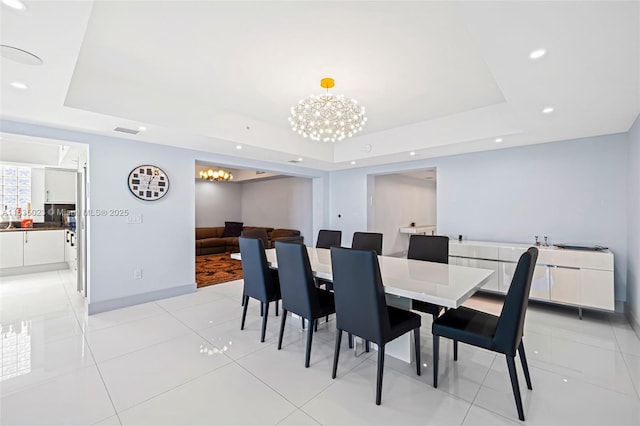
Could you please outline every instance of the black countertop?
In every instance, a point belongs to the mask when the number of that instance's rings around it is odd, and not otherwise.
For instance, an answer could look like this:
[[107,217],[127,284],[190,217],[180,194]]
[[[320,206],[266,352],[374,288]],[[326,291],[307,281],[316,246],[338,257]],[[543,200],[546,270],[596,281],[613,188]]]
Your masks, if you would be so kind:
[[0,222],[0,232],[30,231],[53,230],[64,230],[69,229],[58,223],[46,223],[48,222],[40,223],[33,223],[33,227],[29,228],[20,228],[20,221],[12,221],[13,228],[7,229],[9,222]]

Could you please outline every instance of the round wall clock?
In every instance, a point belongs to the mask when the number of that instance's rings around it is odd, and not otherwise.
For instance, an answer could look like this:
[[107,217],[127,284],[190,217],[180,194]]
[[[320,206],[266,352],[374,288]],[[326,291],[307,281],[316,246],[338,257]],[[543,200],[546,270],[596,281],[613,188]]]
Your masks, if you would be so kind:
[[128,178],[128,185],[131,192],[139,199],[147,201],[153,201],[158,200],[168,193],[169,185],[169,179],[163,170],[156,166],[150,165],[140,165],[131,171]]

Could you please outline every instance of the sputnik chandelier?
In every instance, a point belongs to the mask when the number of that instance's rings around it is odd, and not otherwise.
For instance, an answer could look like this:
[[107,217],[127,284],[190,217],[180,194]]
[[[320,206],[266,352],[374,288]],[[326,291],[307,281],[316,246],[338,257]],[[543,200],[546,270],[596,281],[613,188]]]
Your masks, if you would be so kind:
[[329,94],[329,89],[334,87],[335,83],[333,78],[323,78],[320,85],[328,91],[323,95],[311,95],[307,98],[300,100],[298,104],[291,108],[291,115],[288,119],[292,126],[292,130],[305,137],[310,137],[312,140],[330,142],[340,141],[346,137],[351,137],[361,130],[367,120],[364,107],[358,105],[357,100],[338,95]]
[[208,170],[204,170],[199,173],[201,179],[212,181],[227,181],[233,179],[233,174],[223,169],[214,170],[210,168]]

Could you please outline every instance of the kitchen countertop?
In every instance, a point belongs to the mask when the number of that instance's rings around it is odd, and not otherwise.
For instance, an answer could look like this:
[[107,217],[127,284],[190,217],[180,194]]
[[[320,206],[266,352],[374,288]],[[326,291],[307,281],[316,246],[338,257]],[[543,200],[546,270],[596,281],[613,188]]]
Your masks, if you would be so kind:
[[60,225],[51,225],[39,226],[31,228],[25,228],[15,227],[11,229],[6,229],[7,224],[3,223],[0,227],[0,232],[5,232],[28,231],[34,231],[57,230],[63,230],[68,229]]

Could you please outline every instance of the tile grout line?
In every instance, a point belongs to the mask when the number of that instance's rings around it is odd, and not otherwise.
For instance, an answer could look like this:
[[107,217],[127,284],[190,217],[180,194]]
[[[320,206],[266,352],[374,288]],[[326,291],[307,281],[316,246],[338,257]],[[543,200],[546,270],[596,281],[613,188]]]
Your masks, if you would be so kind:
[[496,354],[493,359],[477,391],[463,420],[464,421],[460,424],[464,424],[464,422],[467,418],[470,412],[472,407],[476,407],[490,412],[496,415],[509,421],[512,419],[507,418],[501,414],[490,409],[475,404],[475,402],[493,366],[498,358],[498,355]]
[[[87,347],[93,361],[94,365],[102,383],[104,389],[108,397],[114,412],[117,418],[119,423],[122,424],[111,395],[105,381],[99,366],[92,349],[87,339],[87,336],[81,324],[76,311],[73,307],[71,298],[66,288],[63,283],[63,287],[73,311],[76,318],[76,321],[81,330],[82,338]],[[106,419],[113,416],[109,416],[94,422],[94,424]],[[84,303],[86,306],[86,297]],[[59,272],[56,273],[60,276]]]
[[[613,335],[617,345],[620,350],[621,355],[627,371],[627,374],[631,372],[629,365],[625,356],[625,352],[623,352],[621,347],[620,342],[611,322],[611,318],[609,318],[609,324]],[[640,399],[640,383],[636,384],[636,382],[631,378],[631,374],[628,375],[630,379],[637,398]],[[627,355],[632,355],[631,353]]]

